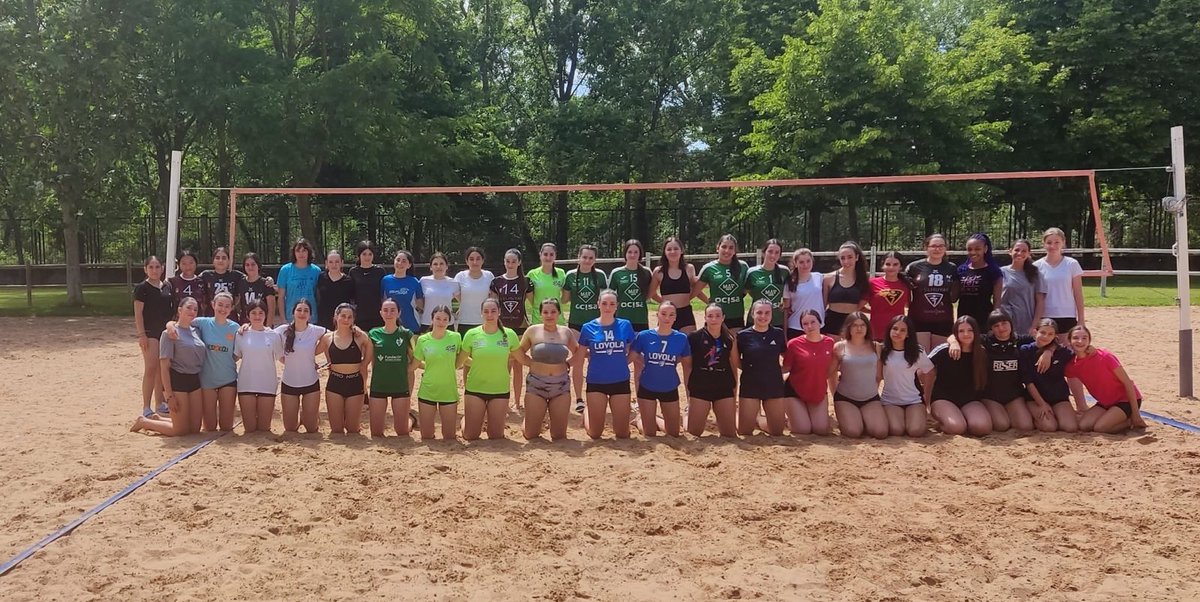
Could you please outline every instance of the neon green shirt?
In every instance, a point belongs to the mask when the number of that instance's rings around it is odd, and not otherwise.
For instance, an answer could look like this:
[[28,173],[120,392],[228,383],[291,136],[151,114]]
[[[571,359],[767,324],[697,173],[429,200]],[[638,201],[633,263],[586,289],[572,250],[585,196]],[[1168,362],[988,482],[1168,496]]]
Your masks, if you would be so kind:
[[563,289],[571,293],[569,324],[578,328],[591,320],[599,317],[598,299],[600,293],[607,285],[607,278],[602,270],[594,269],[587,273],[582,273],[577,270],[570,270],[566,275]]
[[467,391],[485,394],[504,394],[510,391],[509,353],[519,348],[521,340],[511,328],[502,327],[492,334],[487,334],[482,325],[468,330],[463,339],[462,348],[470,355],[471,363],[465,386]]
[[[550,298],[561,299],[561,294],[566,278],[566,272],[561,268],[555,267],[552,274],[547,274],[540,266],[528,272],[527,276],[533,284],[533,295],[532,300],[533,306],[530,313],[531,323],[536,323],[540,321],[540,305],[543,300]],[[560,313],[559,324],[565,324],[565,311]]]
[[457,356],[462,347],[461,335],[448,329],[440,340],[435,338],[432,332],[423,334],[418,338],[414,348],[414,358],[424,362],[424,370],[418,392],[418,398],[435,402],[454,403],[459,401],[457,386],[457,371],[456,366]]
[[745,287],[751,298],[751,302],[763,299],[771,302],[773,310],[771,325],[780,327],[784,326],[783,299],[784,288],[789,275],[786,270],[778,266],[772,271],[767,271],[761,266],[755,266],[746,273]]
[[651,275],[650,271],[640,266],[635,270],[630,270],[623,266],[612,271],[610,276],[609,287],[617,293],[618,301],[617,317],[629,320],[634,325],[648,325],[648,313],[646,300],[649,293]]

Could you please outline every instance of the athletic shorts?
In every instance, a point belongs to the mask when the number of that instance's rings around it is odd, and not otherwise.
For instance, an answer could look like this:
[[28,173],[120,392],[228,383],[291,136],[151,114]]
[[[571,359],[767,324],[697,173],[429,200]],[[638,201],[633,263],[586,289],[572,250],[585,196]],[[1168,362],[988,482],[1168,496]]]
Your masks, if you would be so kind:
[[464,397],[470,396],[479,398],[486,403],[499,399],[508,400],[510,396],[511,392],[507,392],[495,394],[474,392],[469,390],[464,392]]
[[531,373],[526,376],[526,389],[527,393],[532,394],[547,401],[563,395],[568,395],[570,392],[571,381],[569,372],[558,375],[538,375]]
[[784,397],[788,397],[797,399],[801,401],[806,405],[811,406],[817,406],[826,403],[826,399],[823,397],[818,400],[809,400],[801,398],[795,391],[789,380],[784,380]]
[[744,375],[750,378],[743,378],[741,388],[740,395],[742,398],[765,399],[784,398],[784,383],[781,375],[765,375],[761,377],[756,377],[756,375]]
[[418,403],[437,407],[455,405],[459,403],[458,401],[435,401],[419,398],[418,399]]
[[163,329],[144,330],[144,334],[150,339],[156,341],[160,340],[161,334],[165,331],[165,328]]
[[[635,323],[631,325],[636,334],[647,330],[650,328],[648,323]],[[677,325],[672,328],[678,329]]]
[[410,397],[410,391],[407,390],[398,392],[389,392],[377,391],[372,389],[369,393],[368,397],[381,399],[394,398],[406,398]]
[[1017,398],[1029,399],[1030,397],[1024,387],[1016,387],[1003,390],[985,390],[983,398],[995,401],[1002,404],[1006,404]]
[[685,307],[677,309],[677,314],[675,322],[673,326],[674,330],[681,330],[686,327],[693,327],[697,326],[694,313],[690,305]]
[[169,372],[172,391],[176,392],[189,393],[199,390],[200,386],[199,374],[187,374],[178,372],[171,368]]
[[301,387],[293,387],[285,383],[281,383],[281,394],[284,395],[299,396],[320,391],[320,385],[318,380],[309,385]]
[[644,399],[651,400],[662,403],[674,402],[678,402],[680,398],[678,388],[668,391],[661,392],[648,390],[643,387],[639,386],[637,392],[638,399]]
[[1063,317],[1061,318],[1051,318],[1055,323],[1057,327],[1057,332],[1061,334],[1067,334],[1069,330],[1078,324],[1077,318],[1069,317]]
[[744,316],[738,316],[726,317],[724,322],[726,327],[730,329],[739,330],[746,327],[746,323]]
[[275,397],[275,392],[249,391],[238,390],[238,396],[245,395],[260,397]]
[[[848,397],[839,391],[835,391],[833,397],[834,401],[841,401],[850,403],[856,407],[861,409],[863,407],[867,404],[872,402],[881,401],[880,395],[876,395],[866,400],[856,400]],[[916,404],[908,404],[912,406]],[[904,406],[896,406],[899,407],[906,407]]]
[[361,373],[357,372],[350,374],[346,374],[330,371],[326,386],[326,393],[334,393],[346,397],[350,397],[364,394],[365,389]]
[[825,320],[821,328],[821,333],[833,336],[840,336],[845,321],[849,314],[826,309],[825,314]]
[[213,390],[218,390],[226,388],[234,388],[236,391],[237,385],[237,380],[226,383],[214,388]]
[[916,332],[928,332],[934,335],[944,337],[948,337],[952,334],[953,328],[953,320],[934,322],[927,322],[914,319],[913,321]]
[[619,395],[629,395],[631,392],[629,381],[623,381],[614,383],[587,383],[586,388],[586,393],[598,393],[610,396]]
[[475,327],[480,326],[480,324],[461,324],[461,323],[457,325],[456,330],[459,334],[465,335],[468,330]]
[[735,398],[735,385],[732,378],[715,378],[701,376],[705,373],[693,372],[687,384],[689,397],[710,402],[722,399]]
[[934,395],[932,400],[944,399],[952,403],[961,409],[971,402],[979,402],[982,400],[974,396],[968,396],[964,398],[951,398],[947,396],[939,397]]
[[[1117,402],[1116,404],[1109,406],[1103,406],[1106,410],[1110,408],[1114,407],[1118,408],[1125,414],[1126,418],[1131,418],[1133,413],[1132,404],[1128,402]],[[1142,404],[1142,400],[1139,399],[1138,402],[1140,408]]]

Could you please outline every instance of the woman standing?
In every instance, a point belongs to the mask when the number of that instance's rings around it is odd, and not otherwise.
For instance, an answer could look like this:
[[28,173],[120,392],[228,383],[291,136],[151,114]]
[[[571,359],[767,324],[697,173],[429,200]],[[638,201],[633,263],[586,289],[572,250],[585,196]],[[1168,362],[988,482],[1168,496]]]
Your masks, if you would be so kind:
[[299,238],[292,248],[292,262],[281,267],[277,282],[278,304],[281,312],[279,322],[285,325],[294,314],[294,309],[300,298],[309,301],[309,307],[314,315],[319,315],[316,300],[316,283],[321,273],[320,268],[311,263],[315,253],[312,246],[305,238]]
[[824,277],[821,273],[812,271],[814,260],[812,252],[805,247],[793,252],[790,263],[789,276],[785,293],[784,306],[786,316],[786,335],[789,340],[804,334],[800,322],[800,316],[808,309],[816,312],[822,324],[824,324],[826,301],[823,287]]
[[1071,347],[1075,355],[1064,371],[1078,404],[1085,398],[1084,386],[1098,402],[1080,417],[1079,430],[1113,434],[1121,433],[1131,428],[1140,429],[1146,426],[1140,414],[1142,399],[1141,393],[1128,375],[1115,355],[1105,349],[1093,347],[1091,333],[1083,324],[1073,326],[1068,335]]
[[578,352],[578,340],[575,331],[559,325],[560,305],[558,299],[548,298],[541,303],[538,309],[543,322],[528,327],[522,337],[518,357],[521,364],[529,368],[525,398],[524,436],[528,440],[540,437],[547,412],[549,412],[551,439],[556,441],[565,438],[570,410],[570,356]]
[[690,363],[690,348],[687,335],[673,329],[677,311],[673,303],[666,301],[659,305],[657,313],[657,329],[643,331],[637,334],[633,347],[638,386],[637,394],[642,433],[648,436],[655,436],[657,427],[656,410],[661,408],[665,431],[669,436],[676,437],[680,435],[681,419],[678,388],[681,383],[676,367],[682,363],[686,372]]
[[874,277],[869,280],[868,308],[869,306],[872,339],[878,341],[887,341],[889,325],[895,316],[905,314],[912,297],[911,286],[906,275],[902,274],[902,258],[897,252],[891,251],[884,255],[881,264],[882,276]]
[[[218,247],[213,254],[213,268],[202,272],[199,277],[204,283],[206,291],[213,298],[218,294],[223,292],[231,295],[234,301],[233,307],[230,313],[230,319],[236,322],[241,322],[241,312],[238,304],[239,294],[244,287],[246,277],[243,273],[230,269],[231,259],[226,247]],[[208,308],[204,311],[206,316],[212,317],[212,308]]]
[[[534,307],[541,307],[542,302],[549,298],[562,300],[563,287],[565,282],[566,272],[561,268],[555,267],[554,263],[557,257],[557,247],[552,243],[547,242],[540,247],[540,266],[529,271],[527,276],[533,286],[532,301]],[[560,324],[566,324],[564,317],[560,314]]]
[[[175,297],[175,305],[178,306],[184,297],[190,297],[197,301],[198,307],[207,308],[211,301],[211,295],[202,279],[197,275],[198,261],[193,251],[189,250],[183,250],[177,259],[179,274],[168,279]],[[201,314],[207,309],[200,309]]]
[[397,250],[394,259],[394,273],[383,278],[381,285],[383,297],[393,300],[397,305],[400,315],[400,322],[407,329],[415,333],[419,331],[421,327],[420,316],[423,312],[425,302],[420,281],[410,274],[414,264],[413,256],[407,250]]
[[778,436],[783,434],[786,417],[784,399],[784,383],[781,366],[781,361],[787,346],[783,330],[771,325],[772,307],[769,301],[759,300],[753,304],[751,311],[753,325],[737,333],[737,344],[742,372],[738,420],[738,434],[745,436],[752,435],[759,425],[758,419],[761,408],[766,418],[763,428],[769,435]]
[[381,309],[381,302],[383,298],[382,281],[386,274],[384,268],[374,264],[375,254],[371,240],[362,240],[355,246],[355,265],[348,272],[354,287],[353,297],[355,302],[357,326],[365,331],[382,326]]
[[[1065,373],[1066,368],[1074,357],[1074,353],[1068,348],[1057,344],[1057,327],[1053,320],[1043,318],[1037,328],[1034,342],[1021,346],[1019,353],[1019,365],[1023,382],[1029,394],[1026,402],[1030,413],[1038,429],[1043,432],[1063,431],[1072,433],[1078,431],[1078,416],[1070,401],[1070,392]],[[1086,399],[1077,399],[1080,415],[1087,411]],[[1049,362],[1043,372],[1038,365],[1039,360],[1049,354]]]
[[635,334],[630,321],[616,317],[618,302],[616,292],[609,288],[600,292],[599,300],[600,316],[584,325],[579,338],[580,354],[584,359],[589,359],[587,371],[587,394],[585,428],[591,439],[598,439],[603,435],[607,412],[611,409],[614,435],[620,439],[628,438],[630,434],[630,374],[629,363],[632,359]]
[[[1043,245],[1046,253],[1045,257],[1034,262],[1039,274],[1035,304],[1034,320],[1035,324],[1045,317],[1053,319],[1058,326],[1060,332],[1069,331],[1077,324],[1085,324],[1082,285],[1082,268],[1074,258],[1064,256],[1065,234],[1060,228],[1048,228],[1043,235]],[[1060,344],[1066,344],[1065,338],[1060,334]]]
[[985,233],[974,233],[967,239],[966,246],[968,260],[957,268],[960,288],[957,311],[957,316],[970,315],[981,325],[988,322],[988,316],[998,305],[1002,294],[1003,280],[1000,268],[993,256],[993,247],[990,239]]
[[[821,324],[819,318],[813,310],[807,310],[800,320],[805,334],[788,341],[783,361],[783,370],[789,374],[785,386],[785,408],[790,430],[793,435],[805,435],[809,434],[828,435],[830,431],[828,408],[828,395],[832,375],[834,339],[821,333]],[[866,327],[865,315],[854,311],[847,320],[847,326],[861,324],[862,329]]]
[[[521,271],[521,252],[514,248],[506,251],[504,257],[505,273],[493,280],[490,286],[491,296],[499,302],[501,323],[506,327],[513,329],[518,335],[523,336],[529,323],[526,305],[532,297],[532,283]],[[522,407],[523,403],[521,366],[514,361],[510,368],[512,372],[512,390],[514,394],[514,406],[518,409]]]
[[827,305],[825,312],[825,320],[822,333],[840,338],[845,319],[852,312],[861,311],[866,304],[869,290],[866,259],[856,242],[847,241],[840,246],[838,253],[839,269],[824,276],[823,289]]
[[491,271],[484,270],[485,256],[480,248],[472,246],[467,248],[464,255],[467,269],[458,272],[454,277],[460,291],[460,308],[458,318],[458,332],[465,335],[467,331],[483,324],[483,317],[481,311],[482,305],[489,296],[494,275]]
[[[891,319],[887,338],[878,354],[883,382],[882,394],[880,398],[887,423],[880,425],[873,406],[866,404],[860,406],[863,422],[872,436],[882,438],[890,434],[894,436],[905,435],[912,437],[923,437],[927,430],[926,424],[928,405],[916,383],[918,377],[922,378],[934,369],[934,365],[919,344],[916,331],[911,320],[907,316],[899,315]],[[839,424],[845,434],[846,428],[839,413]]]
[[354,307],[348,303],[342,303],[335,308],[333,317],[336,323],[335,330],[328,331],[321,339],[329,365],[328,379],[326,385],[326,406],[332,434],[357,434],[360,430],[361,418],[368,368],[371,363],[372,346],[368,335],[355,327]]
[[[778,239],[768,239],[762,249],[763,263],[750,268],[746,275],[746,288],[752,303],[761,299],[770,302],[772,306],[772,318],[771,325],[780,328],[785,328],[785,312],[784,308],[785,288],[785,283],[788,279],[788,271],[778,263],[782,253],[782,247]],[[752,322],[747,315],[747,323]]]
[[687,430],[694,436],[700,437],[705,429],[710,410],[715,414],[720,437],[736,437],[737,410],[735,396],[737,377],[740,367],[736,338],[725,325],[725,316],[721,307],[711,303],[704,312],[704,327],[688,336],[692,362],[684,367],[684,376],[686,381],[689,400]]
[[160,377],[164,390],[164,396],[169,407],[170,418],[163,418],[154,413],[150,416],[138,416],[130,431],[150,430],[166,436],[179,436],[200,431],[199,396],[200,386],[199,377],[206,355],[206,347],[192,324],[198,312],[198,302],[190,297],[186,297],[179,303],[176,339],[170,338],[165,330],[159,340],[160,362]]
[[[460,299],[461,292],[458,282],[447,276],[448,264],[446,256],[440,252],[435,252],[430,259],[430,267],[432,275],[420,277],[420,284],[427,310],[423,313],[421,321],[422,332],[429,332],[432,327],[432,308],[440,306],[452,307],[452,302]],[[451,324],[455,323],[452,316]]]
[[389,401],[392,409],[394,428],[397,435],[407,435],[413,426],[410,420],[411,407],[410,388],[414,381],[413,372],[415,365],[411,361],[414,333],[399,323],[399,308],[395,301],[389,298],[382,301],[380,311],[383,326],[374,328],[368,333],[373,349],[369,401],[369,420],[372,437],[383,437]]
[[469,360],[471,369],[464,377],[465,385],[464,399],[465,403],[464,439],[471,441],[479,439],[486,416],[488,439],[505,439],[505,422],[510,394],[511,373],[509,367],[520,347],[520,340],[513,330],[503,326],[499,321],[499,303],[493,299],[487,299],[482,302],[480,312],[483,323],[467,331],[463,339],[458,364],[465,365]]
[[299,298],[292,305],[292,321],[274,329],[284,341],[284,365],[281,384],[281,396],[282,416],[286,432],[297,432],[302,423],[306,433],[317,433],[319,429],[320,385],[316,365],[316,356],[325,352],[325,328],[309,322],[312,316],[312,306],[307,299]]
[[949,346],[944,344],[935,349],[929,357],[935,368],[929,373],[926,397],[929,402],[934,418],[938,420],[944,433],[952,435],[962,435],[968,433],[979,437],[993,432],[992,416],[982,399],[987,376],[986,352],[983,347],[978,325],[971,316],[963,316],[954,321],[952,333],[961,351],[958,358],[952,357]]
[[327,329],[336,329],[334,313],[336,308],[344,304],[354,307],[356,288],[353,279],[343,271],[343,258],[338,250],[330,250],[326,257],[325,270],[320,273],[316,285],[316,305],[319,311],[317,321],[319,325]]
[[647,300],[650,294],[651,271],[640,264],[644,258],[644,248],[641,242],[635,239],[630,239],[624,243],[623,253],[625,265],[616,269],[609,276],[608,287],[616,291],[619,301],[617,317],[628,320],[636,332],[649,330]]
[[418,390],[419,426],[422,440],[433,440],[435,433],[435,421],[440,420],[443,440],[452,440],[456,438],[458,420],[457,407],[459,400],[457,385],[457,371],[461,366],[458,355],[462,348],[462,336],[450,329],[452,313],[448,304],[433,305],[428,313],[431,323],[430,331],[419,336],[414,346],[414,358],[420,363],[416,366],[422,370],[422,379]]
[[171,285],[163,279],[164,266],[156,256],[151,256],[146,259],[143,267],[146,278],[134,288],[133,303],[135,324],[138,342],[143,358],[142,396],[143,400],[142,416],[149,417],[156,411],[151,405],[152,399],[157,399],[157,411],[160,415],[169,413],[163,390],[163,383],[160,378],[159,339],[165,329],[167,323],[176,313],[175,301]]
[[1010,251],[1012,264],[1001,268],[1002,288],[998,307],[1011,317],[1014,331],[1018,334],[1026,334],[1035,335],[1038,327],[1033,321],[1036,303],[1035,296],[1038,280],[1038,269],[1031,260],[1031,247],[1028,240],[1020,239],[1014,242]]
[[652,300],[659,302],[670,301],[678,310],[674,328],[688,335],[696,331],[696,320],[691,306],[692,290],[697,280],[695,268],[685,261],[683,243],[673,236],[665,240],[659,264],[652,273],[650,288]]
[[239,300],[242,307],[246,309],[262,300],[267,310],[265,324],[268,328],[272,328],[277,314],[276,305],[276,291],[275,286],[271,279],[263,277],[261,263],[256,253],[250,252],[245,255],[243,261],[243,269],[246,276],[239,295]]
[[235,335],[234,356],[241,359],[237,379],[237,390],[243,426],[246,433],[270,432],[279,381],[275,367],[284,356],[284,342],[278,333],[268,328],[265,322],[270,313],[264,300],[259,299],[245,306],[249,327],[241,330]]
[[[730,234],[725,234],[719,240],[717,247],[718,259],[705,264],[701,270],[692,292],[693,296],[706,303],[712,302],[720,306],[725,315],[726,326],[732,330],[736,330],[745,327],[745,276],[749,269],[747,264],[737,258],[738,247],[736,239]],[[703,292],[706,285],[709,293]]]
[[947,245],[945,235],[933,234],[925,239],[926,258],[910,263],[905,270],[908,281],[912,283],[912,303],[909,312],[917,332],[918,342],[923,349],[930,349],[945,342],[953,330],[954,320],[953,303],[958,296],[957,265],[945,259]]
[[[596,246],[585,244],[580,247],[578,257],[578,267],[566,273],[559,300],[565,304],[569,303],[568,326],[577,333],[582,331],[583,325],[599,317],[599,293],[607,287],[607,278],[604,272],[594,267],[597,256]],[[583,366],[580,357],[576,357],[578,363],[572,366],[571,375],[575,398],[575,412],[582,413],[584,406],[583,396],[584,390]]]

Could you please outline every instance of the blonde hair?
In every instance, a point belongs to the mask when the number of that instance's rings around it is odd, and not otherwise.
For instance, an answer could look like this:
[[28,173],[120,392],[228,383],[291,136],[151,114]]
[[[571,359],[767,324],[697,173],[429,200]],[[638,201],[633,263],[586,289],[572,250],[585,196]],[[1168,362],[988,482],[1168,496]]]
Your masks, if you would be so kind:
[[1059,236],[1066,243],[1066,237],[1065,232],[1061,229],[1057,227],[1050,227],[1044,231],[1042,237],[1043,245],[1050,236]]

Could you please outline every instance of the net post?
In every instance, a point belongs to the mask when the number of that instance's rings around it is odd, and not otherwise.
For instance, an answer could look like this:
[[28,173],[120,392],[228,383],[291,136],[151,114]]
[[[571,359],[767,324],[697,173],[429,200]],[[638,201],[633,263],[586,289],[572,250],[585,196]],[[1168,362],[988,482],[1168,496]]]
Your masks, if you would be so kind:
[[1100,293],[1101,298],[1107,298],[1107,281],[1108,277],[1106,274],[1101,276]]
[[232,262],[234,255],[234,247],[236,236],[236,223],[237,207],[238,191],[234,189],[230,190],[229,203],[229,219],[228,242],[228,250],[229,256]]
[[877,275],[876,272],[876,268],[877,264],[876,257],[877,250],[875,245],[872,245],[869,251],[869,265],[868,274],[873,277]]
[[166,268],[163,275],[164,280],[173,276],[175,269],[175,264],[178,246],[178,236],[180,205],[180,190],[182,151],[171,151],[170,184],[168,203],[167,241],[166,255],[164,263]]
[[1192,353],[1192,331],[1190,321],[1190,258],[1188,236],[1184,149],[1183,126],[1175,126],[1170,129],[1172,164],[1173,195],[1179,204],[1179,210],[1175,216],[1177,255],[1177,302],[1179,310],[1179,396],[1190,398],[1193,394]]

